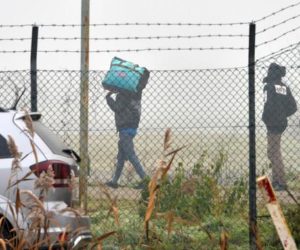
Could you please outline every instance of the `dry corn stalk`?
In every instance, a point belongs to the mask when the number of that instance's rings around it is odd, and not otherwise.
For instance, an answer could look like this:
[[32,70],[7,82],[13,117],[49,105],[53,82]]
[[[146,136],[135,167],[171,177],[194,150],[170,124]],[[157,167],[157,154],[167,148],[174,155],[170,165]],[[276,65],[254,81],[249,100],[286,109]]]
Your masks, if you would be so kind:
[[159,166],[156,171],[149,183],[148,187],[149,191],[149,199],[148,206],[146,212],[145,218],[145,222],[149,221],[155,206],[155,202],[160,183],[161,180],[165,177],[171,166],[176,154],[181,148],[172,152],[171,151],[172,157],[168,164],[165,161],[161,160],[159,162]]
[[259,234],[258,231],[257,225],[253,224],[252,226],[251,224],[251,229],[255,236],[255,240],[256,246],[258,250],[263,250],[261,239]]
[[1,238],[0,239],[0,244],[1,248],[0,249],[6,250],[6,245],[5,241]]
[[150,219],[155,206],[155,202],[157,193],[157,191],[159,187],[158,181],[161,179],[162,175],[162,171],[164,167],[167,164],[163,161],[160,161],[159,166],[150,181],[148,186],[149,192],[149,199],[145,217],[145,222],[148,222]]
[[103,192],[106,196],[110,202],[110,207],[111,205],[108,215],[109,216],[111,212],[113,213],[115,221],[115,224],[118,226],[120,226],[119,217],[119,211],[117,205],[117,196],[113,198],[111,196],[107,188],[104,184],[100,183],[99,182],[100,187],[103,191]]
[[[165,133],[163,147],[163,154],[162,158],[159,162],[158,166],[153,176],[150,181],[148,186],[149,194],[149,199],[144,220],[145,222],[146,237],[148,238],[149,230],[149,222],[154,210],[158,191],[160,186],[160,182],[164,179],[170,169],[171,166],[176,155],[183,147],[172,151],[168,153],[167,152],[171,147],[171,130],[172,129],[168,128]],[[170,215],[167,220],[168,220],[168,232],[171,232],[172,228],[173,218],[174,217]],[[171,155],[172,156],[168,163],[165,160],[166,156],[167,157]]]
[[222,230],[220,240],[220,249],[223,250],[227,250],[228,248],[228,233],[224,230]]
[[91,249],[94,249],[97,245],[97,250],[102,250],[102,241],[107,238],[116,233],[116,231],[112,231],[110,232],[109,232],[100,236],[95,239],[95,243],[91,246]]
[[161,217],[165,219],[167,223],[167,229],[168,235],[173,231],[173,227],[172,227],[174,222],[176,222],[185,225],[198,225],[197,223],[185,220],[179,217],[175,216],[175,213],[172,211],[168,211],[164,213],[156,213],[156,215],[159,219]]

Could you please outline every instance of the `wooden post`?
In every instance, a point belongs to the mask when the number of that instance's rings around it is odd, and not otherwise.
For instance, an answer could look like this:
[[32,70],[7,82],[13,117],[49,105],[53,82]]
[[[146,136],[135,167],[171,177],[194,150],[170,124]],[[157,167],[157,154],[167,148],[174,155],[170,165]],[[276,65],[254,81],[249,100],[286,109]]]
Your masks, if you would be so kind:
[[89,166],[88,147],[88,115],[89,93],[89,12],[90,0],[82,0],[81,20],[82,24],[81,29],[81,73],[80,96],[80,155],[82,160],[80,166],[79,194],[80,205],[83,210],[87,213],[87,189],[88,187],[87,178]]
[[259,188],[263,193],[267,208],[270,214],[274,224],[277,231],[277,233],[281,241],[282,245],[285,250],[297,250],[296,244],[293,238],[289,229],[281,208],[269,179],[267,176],[262,176],[257,179],[257,183]]

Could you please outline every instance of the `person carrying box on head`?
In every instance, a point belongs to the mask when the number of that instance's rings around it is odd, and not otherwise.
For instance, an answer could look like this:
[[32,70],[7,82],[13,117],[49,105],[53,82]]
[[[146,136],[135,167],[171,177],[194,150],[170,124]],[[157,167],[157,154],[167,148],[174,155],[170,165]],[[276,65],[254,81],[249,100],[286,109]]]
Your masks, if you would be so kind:
[[[133,141],[137,133],[141,115],[141,106],[142,92],[148,81],[150,75],[149,71],[145,68],[140,67],[129,62],[116,57],[112,59],[111,67],[102,83],[103,87],[109,91],[106,97],[106,101],[111,110],[114,112],[116,128],[119,136],[116,168],[112,180],[106,183],[106,185],[112,188],[118,188],[118,181],[123,171],[124,165],[127,160],[132,164],[139,177],[143,180],[147,176],[136,154]],[[139,184],[136,188],[142,188],[144,183]],[[115,100],[111,95],[116,94]]]

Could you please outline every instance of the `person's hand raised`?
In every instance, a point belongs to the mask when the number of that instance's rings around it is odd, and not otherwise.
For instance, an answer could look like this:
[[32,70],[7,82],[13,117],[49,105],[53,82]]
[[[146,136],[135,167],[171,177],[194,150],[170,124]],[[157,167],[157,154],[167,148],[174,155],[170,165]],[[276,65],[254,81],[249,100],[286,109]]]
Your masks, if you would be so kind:
[[112,95],[113,94],[118,93],[116,92],[110,91],[105,95],[108,97]]

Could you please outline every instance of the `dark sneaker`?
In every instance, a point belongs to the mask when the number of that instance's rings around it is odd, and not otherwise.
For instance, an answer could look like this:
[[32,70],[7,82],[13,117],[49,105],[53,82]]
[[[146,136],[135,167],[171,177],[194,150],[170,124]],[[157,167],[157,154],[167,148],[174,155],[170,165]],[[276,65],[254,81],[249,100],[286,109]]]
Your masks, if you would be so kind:
[[147,185],[143,182],[140,183],[133,187],[135,189],[144,189],[146,186]]
[[118,184],[111,181],[105,183],[107,186],[115,189],[116,188],[118,188]]
[[287,190],[287,186],[288,185],[284,184],[275,183],[272,185],[274,190],[277,191],[286,191]]

